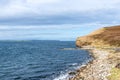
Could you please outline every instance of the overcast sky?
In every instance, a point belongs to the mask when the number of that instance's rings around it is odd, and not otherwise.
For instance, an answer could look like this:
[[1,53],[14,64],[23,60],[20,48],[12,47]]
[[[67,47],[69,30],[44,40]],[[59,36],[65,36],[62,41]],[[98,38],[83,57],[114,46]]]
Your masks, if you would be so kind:
[[38,39],[45,40],[74,40],[77,38],[76,37],[85,35],[91,32],[92,31],[104,26],[114,25],[118,25],[120,21],[120,0],[0,0],[0,40],[23,40],[21,39],[28,40]]

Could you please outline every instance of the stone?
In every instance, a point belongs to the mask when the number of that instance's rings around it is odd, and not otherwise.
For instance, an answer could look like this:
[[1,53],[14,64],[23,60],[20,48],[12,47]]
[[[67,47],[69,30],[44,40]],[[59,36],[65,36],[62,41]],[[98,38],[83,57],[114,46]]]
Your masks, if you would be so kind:
[[115,66],[115,67],[119,69],[120,69],[120,63]]

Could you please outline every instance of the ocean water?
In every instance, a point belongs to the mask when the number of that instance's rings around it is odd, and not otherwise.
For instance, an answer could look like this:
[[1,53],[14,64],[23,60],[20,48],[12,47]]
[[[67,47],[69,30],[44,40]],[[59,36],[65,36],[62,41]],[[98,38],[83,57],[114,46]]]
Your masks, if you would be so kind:
[[32,40],[34,41],[0,41],[0,80],[64,80],[69,76],[68,73],[76,69],[80,66],[85,63],[89,60],[91,59],[91,57],[88,52],[89,51],[84,50],[68,49],[63,49],[66,48],[75,48],[75,42],[73,41],[38,41]]

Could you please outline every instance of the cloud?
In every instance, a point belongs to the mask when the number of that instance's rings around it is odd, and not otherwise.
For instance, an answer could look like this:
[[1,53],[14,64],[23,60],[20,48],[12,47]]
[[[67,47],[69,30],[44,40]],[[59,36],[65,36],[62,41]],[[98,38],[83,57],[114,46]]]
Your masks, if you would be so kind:
[[74,39],[78,36],[84,35],[103,26],[115,25],[119,24],[120,20],[119,18],[120,16],[120,0],[68,0],[70,1],[66,0],[0,0],[0,39],[45,39],[51,39],[51,37],[52,35],[54,39]]
[[29,30],[33,31],[31,30],[69,30],[82,28],[87,27],[85,28],[90,28],[91,26],[96,27],[101,27],[110,25],[114,25],[114,23],[112,24],[102,24],[98,22],[94,22],[96,23],[92,23],[78,24],[70,24],[56,25],[38,25],[24,26],[23,25],[21,26],[16,25],[18,26],[9,26],[11,25],[7,26],[9,25],[5,26],[6,25],[2,26],[4,25],[0,25],[0,31],[15,31],[20,30],[20,31],[24,30],[28,31]]
[[44,15],[53,15],[65,13],[78,12],[85,12],[99,10],[104,9],[108,9],[119,8],[115,6],[120,3],[120,1],[118,0],[113,0],[115,1],[109,0],[89,0],[91,1],[85,0],[73,0],[75,1],[71,0],[68,1],[64,0],[7,0],[3,1],[3,0],[2,1],[3,4],[7,3],[5,4],[7,5],[2,5],[0,8],[0,10],[1,14],[0,12],[1,17],[11,17],[15,16],[13,17],[18,17],[18,15],[24,16],[39,15],[39,16]]
[[70,1],[62,0],[1,0],[0,3],[0,24],[5,25],[46,25],[46,24],[48,25],[53,24],[51,25],[58,24],[77,24],[90,23],[97,22],[106,23],[119,22],[120,20],[117,18],[120,17],[120,7],[119,9],[120,0],[89,0],[91,1],[85,0],[68,0]]
[[18,26],[12,26],[8,25],[10,26],[1,25],[0,28],[0,40],[72,40],[76,41],[74,40],[79,36],[87,35],[89,33],[99,28],[106,26],[114,25],[116,24],[102,24],[98,22],[96,22],[94,23],[77,24],[71,24],[55,25],[40,25],[34,26],[36,25],[28,26],[29,25],[25,26],[21,25],[23,26],[16,25]]
[[119,10],[120,4],[120,0],[108,1],[110,0],[89,0],[91,1],[85,0],[68,0],[70,1],[64,0],[1,0],[0,3],[0,24],[3,25],[51,25],[60,24],[58,25],[65,24],[79,24],[88,23],[99,22],[105,24],[114,23],[112,22],[117,23],[120,21],[119,16],[120,18],[120,8]]
[[98,22],[94,23],[82,24],[77,25],[79,24],[73,25],[69,24],[63,25],[49,25],[45,26],[47,25],[31,26],[0,26],[0,40],[23,40],[23,39],[27,40],[31,39],[29,40],[34,39],[41,39],[39,40],[44,39],[44,40],[46,39],[61,40],[67,39],[68,40],[75,40],[78,36],[82,36],[87,34],[95,30],[104,26],[108,26],[112,24],[102,24]]
[[102,24],[111,24],[116,23],[116,24],[120,22],[120,19],[117,17],[120,17],[119,13],[115,13],[114,10],[111,14],[111,11],[107,10],[108,11],[104,11],[104,13],[100,11],[95,12],[97,13],[89,12],[89,14],[83,13],[75,13],[63,14],[59,15],[45,16],[38,16],[24,17],[14,18],[4,19],[0,19],[1,26],[2,25],[14,25],[12,26],[17,25],[29,26],[34,25],[34,26],[37,25],[35,26],[39,25],[37,26],[42,25],[58,25],[71,24],[75,24],[73,25],[79,24],[83,24],[94,23],[98,22]]

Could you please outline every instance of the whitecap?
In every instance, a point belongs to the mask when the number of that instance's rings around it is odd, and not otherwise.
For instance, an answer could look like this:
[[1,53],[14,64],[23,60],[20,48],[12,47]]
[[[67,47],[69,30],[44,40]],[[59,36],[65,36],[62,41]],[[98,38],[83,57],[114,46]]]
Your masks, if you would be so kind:
[[54,79],[52,80],[68,80],[69,78],[69,74],[67,72],[66,74],[62,74]]

